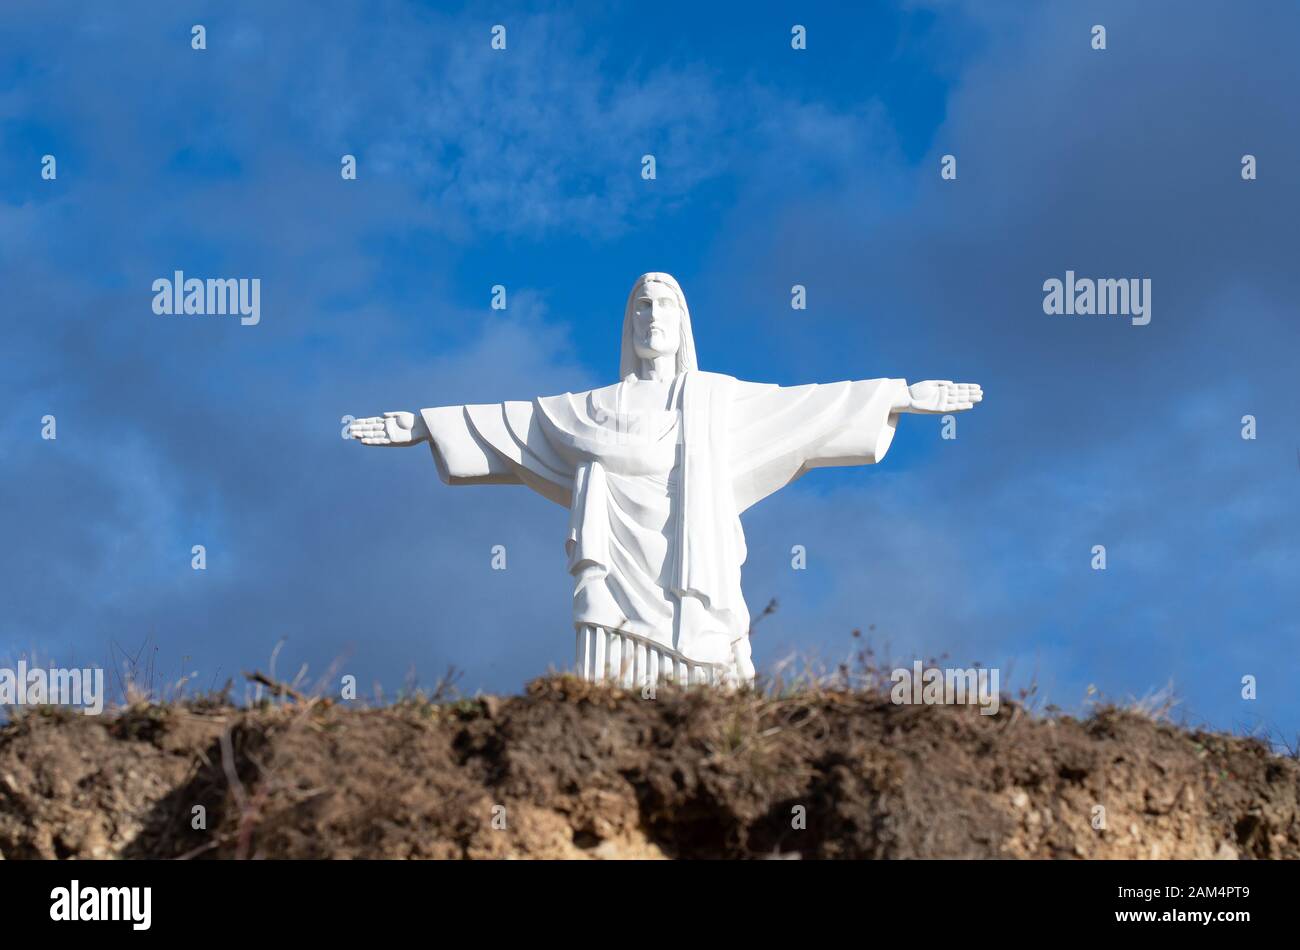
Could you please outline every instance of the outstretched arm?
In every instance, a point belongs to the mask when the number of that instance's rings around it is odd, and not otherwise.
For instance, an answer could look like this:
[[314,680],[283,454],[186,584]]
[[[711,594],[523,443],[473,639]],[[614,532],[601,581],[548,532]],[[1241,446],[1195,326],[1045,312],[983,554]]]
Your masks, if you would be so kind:
[[889,378],[792,387],[739,383],[732,402],[730,444],[734,497],[740,512],[813,468],[864,465],[880,461],[889,450],[900,413],[943,413],[968,410],[983,399],[979,385],[930,380],[908,386],[903,379]]
[[945,380],[927,380],[912,384],[906,391],[906,396],[895,401],[894,412],[938,414],[969,410],[982,400],[982,388],[976,383],[956,383]]
[[349,433],[353,439],[367,445],[390,446],[411,446],[430,439],[430,434],[421,415],[403,411],[386,412],[381,416],[356,419],[349,426]]
[[544,457],[541,432],[531,435],[532,403],[515,402],[472,406],[447,406],[423,409],[416,413],[397,411],[355,420],[349,426],[349,434],[357,441],[370,446],[411,446],[424,443],[429,445],[441,480],[450,485],[525,484],[552,500],[567,507],[572,490],[572,468],[566,470],[564,461],[549,454]]

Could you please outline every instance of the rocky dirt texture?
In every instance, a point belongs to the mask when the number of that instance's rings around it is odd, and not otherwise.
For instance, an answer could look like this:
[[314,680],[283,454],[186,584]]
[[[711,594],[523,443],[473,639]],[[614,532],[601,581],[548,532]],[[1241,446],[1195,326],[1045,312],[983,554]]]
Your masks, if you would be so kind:
[[5,859],[86,857],[213,858],[1300,858],[1300,764],[1255,740],[1188,730],[1131,712],[1105,707],[1086,719],[1035,716],[1009,700],[991,717],[970,706],[895,706],[881,693],[810,689],[781,696],[661,689],[653,699],[561,676],[534,681],[521,696],[352,709],[318,700],[237,708],[213,701],[133,706],[99,718],[57,709],[28,714],[0,729],[0,853]]

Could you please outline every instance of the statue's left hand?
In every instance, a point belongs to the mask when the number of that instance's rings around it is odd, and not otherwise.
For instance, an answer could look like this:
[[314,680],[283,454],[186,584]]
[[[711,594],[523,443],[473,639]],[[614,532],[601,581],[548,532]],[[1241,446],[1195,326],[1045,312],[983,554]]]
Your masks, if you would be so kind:
[[982,400],[982,388],[976,383],[956,383],[945,380],[925,380],[909,386],[911,405],[906,411],[917,413],[945,413],[968,410]]

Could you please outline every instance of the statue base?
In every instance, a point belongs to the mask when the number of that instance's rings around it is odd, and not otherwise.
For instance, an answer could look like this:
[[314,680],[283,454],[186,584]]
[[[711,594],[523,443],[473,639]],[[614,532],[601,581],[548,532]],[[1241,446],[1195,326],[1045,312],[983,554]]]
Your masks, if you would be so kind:
[[589,625],[579,625],[576,630],[576,671],[582,679],[594,682],[607,682],[627,688],[637,688],[653,683],[674,683],[678,685],[723,685],[734,680],[734,670],[725,665],[691,661],[675,651],[636,635]]

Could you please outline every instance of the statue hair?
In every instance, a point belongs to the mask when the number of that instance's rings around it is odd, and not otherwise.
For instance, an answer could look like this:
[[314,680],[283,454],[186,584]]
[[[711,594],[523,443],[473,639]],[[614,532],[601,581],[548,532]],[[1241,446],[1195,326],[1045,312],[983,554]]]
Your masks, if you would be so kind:
[[669,274],[650,271],[637,279],[627,299],[622,335],[619,378],[623,379],[631,374],[635,374],[640,367],[642,358],[637,354],[633,343],[634,335],[633,317],[636,297],[647,282],[661,283],[669,287],[676,296],[681,315],[680,324],[680,342],[675,357],[675,371],[678,376],[685,372],[698,370],[689,311],[684,294],[676,280]]

